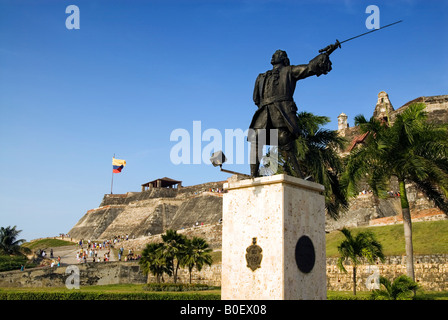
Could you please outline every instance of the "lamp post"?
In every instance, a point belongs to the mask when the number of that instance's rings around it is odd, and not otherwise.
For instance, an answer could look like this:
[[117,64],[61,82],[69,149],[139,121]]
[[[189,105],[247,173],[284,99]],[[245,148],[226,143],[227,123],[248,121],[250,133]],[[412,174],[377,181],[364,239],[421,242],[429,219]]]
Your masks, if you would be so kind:
[[223,169],[222,166],[227,160],[223,152],[221,151],[216,151],[218,152],[214,152],[211,157],[210,160],[213,166],[215,167],[219,166],[220,167],[220,171],[238,175],[247,178],[252,178],[248,175],[237,172],[229,170]]

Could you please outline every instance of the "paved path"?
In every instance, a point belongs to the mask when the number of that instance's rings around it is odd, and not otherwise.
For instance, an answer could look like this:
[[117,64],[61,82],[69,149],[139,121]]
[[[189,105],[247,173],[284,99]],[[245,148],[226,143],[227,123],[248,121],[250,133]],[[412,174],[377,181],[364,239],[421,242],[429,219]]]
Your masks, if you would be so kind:
[[[78,245],[73,246],[69,246],[53,247],[53,258],[56,262],[59,255],[61,258],[61,264],[64,265],[76,264],[81,263],[77,260],[76,256],[80,249]],[[103,259],[104,255],[109,249],[103,249],[98,251],[98,255]],[[118,261],[114,254],[113,250],[110,250],[110,257],[109,261]],[[46,249],[47,258],[50,258],[50,251],[51,247]],[[86,262],[92,262],[92,258],[88,257]]]

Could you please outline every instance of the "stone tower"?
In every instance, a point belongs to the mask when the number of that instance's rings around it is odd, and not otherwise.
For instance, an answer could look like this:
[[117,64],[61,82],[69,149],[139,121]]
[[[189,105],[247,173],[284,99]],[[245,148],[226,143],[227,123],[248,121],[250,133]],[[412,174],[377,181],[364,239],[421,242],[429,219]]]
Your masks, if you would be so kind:
[[381,91],[378,95],[378,100],[373,113],[373,117],[382,121],[388,122],[391,120],[391,116],[394,110],[394,109],[390,101],[387,93],[383,91]]
[[346,114],[345,113],[341,113],[338,117],[338,130],[340,134],[344,136],[345,134],[345,128],[346,130],[349,126],[347,122],[347,118],[348,118]]

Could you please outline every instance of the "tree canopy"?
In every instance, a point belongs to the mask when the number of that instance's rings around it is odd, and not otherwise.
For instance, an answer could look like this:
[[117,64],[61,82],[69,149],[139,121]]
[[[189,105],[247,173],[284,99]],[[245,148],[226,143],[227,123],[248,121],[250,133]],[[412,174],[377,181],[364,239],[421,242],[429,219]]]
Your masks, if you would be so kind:
[[25,239],[17,239],[18,235],[20,234],[22,230],[17,230],[15,225],[14,227],[9,226],[7,227],[0,227],[0,252],[4,254],[8,254],[12,255],[21,253],[21,244],[25,242]]

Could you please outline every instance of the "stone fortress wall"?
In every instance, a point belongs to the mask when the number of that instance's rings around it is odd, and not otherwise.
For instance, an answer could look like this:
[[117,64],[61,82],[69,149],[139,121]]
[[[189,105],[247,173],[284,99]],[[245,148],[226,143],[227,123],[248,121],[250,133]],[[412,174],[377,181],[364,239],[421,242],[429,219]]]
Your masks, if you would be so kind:
[[[396,179],[392,178],[390,182],[391,196],[385,199],[375,199],[372,194],[369,194],[369,187],[366,183],[363,187],[366,192],[351,200],[349,210],[345,213],[336,221],[327,218],[327,231],[335,230],[344,226],[380,225],[399,222],[401,214],[400,199],[392,194],[400,190]],[[395,110],[386,91],[379,92],[377,101],[372,116],[380,120],[393,123],[397,116],[409,107],[412,103],[424,103],[426,107],[425,111],[427,112],[429,121],[438,124],[448,124],[448,95],[442,95],[426,97],[422,96],[408,102],[399,108]],[[434,208],[434,204],[421,192],[414,186],[410,184],[406,188],[413,219],[429,220],[430,219],[442,219],[447,217],[439,210]],[[347,146],[345,150],[340,150],[340,154],[344,156],[348,155],[351,150],[362,144],[367,135],[361,134],[358,127],[350,127],[347,121],[348,117],[345,113],[341,113],[338,117],[338,134],[347,140]]]
[[217,223],[222,216],[222,192],[210,192],[210,190],[222,190],[223,182],[212,182],[188,187],[183,187],[179,189],[165,188],[152,188],[146,191],[138,192],[129,192],[125,194],[106,194],[99,207],[88,211],[68,233],[74,239],[111,239],[117,236],[127,235],[132,238],[145,237],[145,236],[164,233],[168,229],[179,230],[183,228],[189,228],[197,223],[210,224]]

